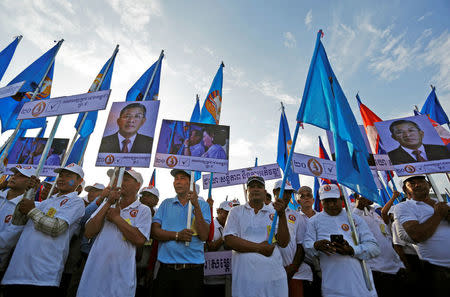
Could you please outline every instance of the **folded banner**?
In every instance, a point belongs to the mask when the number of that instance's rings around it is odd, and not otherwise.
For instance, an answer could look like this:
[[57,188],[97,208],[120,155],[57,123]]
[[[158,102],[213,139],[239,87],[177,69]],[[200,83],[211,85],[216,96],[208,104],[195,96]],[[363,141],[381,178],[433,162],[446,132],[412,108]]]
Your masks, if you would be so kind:
[[[280,169],[278,164],[268,164],[268,165],[232,170],[225,174],[217,173],[213,175],[212,188],[214,188],[244,184],[247,182],[248,177],[255,175],[263,177],[265,180],[278,179],[282,178]],[[202,179],[203,189],[207,189],[209,185],[211,174],[205,174]]]
[[[292,159],[293,169],[294,173],[332,180],[336,180],[337,176],[336,167],[336,162],[331,160],[322,159],[320,158],[298,153],[294,153]],[[382,185],[380,183],[375,170],[371,170],[375,183],[378,189],[382,189]]]
[[233,273],[231,267],[232,264],[231,257],[232,259],[232,251],[219,251],[215,252],[205,252],[204,276],[219,275],[225,275]]

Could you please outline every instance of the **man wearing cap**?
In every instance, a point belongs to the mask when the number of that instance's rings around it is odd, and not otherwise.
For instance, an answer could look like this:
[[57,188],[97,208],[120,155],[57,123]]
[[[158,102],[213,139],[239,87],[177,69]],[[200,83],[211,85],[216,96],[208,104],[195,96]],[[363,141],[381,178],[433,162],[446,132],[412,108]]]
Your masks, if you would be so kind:
[[97,236],[88,256],[78,289],[77,296],[81,297],[96,296],[117,296],[123,297],[135,295],[136,287],[136,247],[142,246],[149,238],[151,222],[151,213],[149,208],[141,203],[137,198],[138,191],[143,182],[141,174],[131,169],[124,172],[121,188],[115,187],[108,193],[107,198],[93,214],[86,224],[85,229],[85,237],[90,238]]
[[[232,296],[275,296],[279,297],[288,296],[288,286],[286,272],[283,266],[283,261],[279,247],[286,247],[290,239],[285,210],[287,203],[278,198],[272,205],[265,205],[264,201],[266,196],[265,181],[261,176],[250,176],[247,181],[247,195],[249,202],[244,205],[233,207],[230,212],[224,230],[225,244],[233,249],[232,262]],[[279,218],[274,238],[275,242],[268,244],[268,237],[274,216],[276,210]]]
[[[159,244],[158,260],[161,264],[156,281],[156,296],[202,296],[204,256],[204,246],[203,242],[207,240],[209,232],[209,226],[211,219],[209,205],[204,201],[199,199],[195,191],[190,191],[190,184],[191,172],[174,168],[170,173],[174,178],[173,186],[177,195],[173,198],[166,199],[162,202],[155,215],[152,226],[152,238],[158,240]],[[188,214],[188,202],[190,201],[192,205],[192,229],[187,229],[186,226]]]
[[360,260],[367,260],[379,255],[380,250],[375,239],[365,221],[355,214],[354,219],[359,239],[359,243],[357,246],[354,242],[349,220],[345,211],[342,210],[342,201],[343,197],[338,186],[334,184],[320,186],[319,195],[322,202],[324,211],[313,216],[308,222],[304,245],[306,252],[312,257],[319,257],[322,274],[322,296],[345,296],[349,297],[372,296],[376,296],[376,291],[374,286],[370,269],[368,269],[369,274],[372,284],[372,292],[367,288]]
[[102,192],[105,188],[105,186],[103,184],[99,183],[95,183],[94,185],[85,187],[85,191],[89,194],[87,196],[82,199],[85,201],[86,206],[92,202],[98,197],[102,194]]
[[375,238],[382,252],[377,257],[367,260],[367,263],[372,271],[375,285],[379,296],[399,296],[405,291],[404,284],[401,277],[404,273],[404,266],[399,256],[393,247],[392,240],[392,236],[388,226],[378,214],[373,206],[373,202],[355,193],[355,199],[356,201],[353,213],[364,219]]
[[[279,248],[283,259],[283,265],[286,271],[288,280],[289,296],[304,296],[303,285],[302,280],[312,281],[312,272],[309,266],[303,262],[305,254],[302,246],[307,222],[305,218],[291,208],[287,207],[285,211],[286,213],[288,229],[289,229],[290,239],[288,246],[284,248]],[[283,195],[283,199],[287,204],[295,193],[295,191],[292,187],[290,182],[286,181],[285,187]],[[282,183],[282,180],[277,180],[274,186],[273,193],[276,200],[279,196]]]
[[23,197],[23,193],[35,183],[39,183],[38,179],[34,177],[35,170],[31,168],[27,169],[19,165],[10,169],[14,173],[10,178],[7,183],[8,188],[0,192],[0,279],[2,276],[6,269],[8,261],[11,251],[16,244],[24,227],[23,225],[18,226],[12,224],[12,217],[17,204],[20,202]]
[[140,195],[141,193],[140,201],[151,209],[152,216],[154,216],[155,212],[155,208],[159,201],[159,192],[157,188],[152,186],[150,187],[145,187],[141,190]]
[[79,226],[79,222],[84,212],[84,203],[78,196],[75,190],[82,181],[84,174],[82,168],[73,163],[61,168],[54,169],[60,175],[56,181],[59,192],[35,206],[34,200],[22,199],[16,208],[12,219],[13,224],[26,224],[18,242],[2,282],[5,286],[5,296],[29,296],[34,295],[59,296],[58,288],[69,249],[69,241]]
[[403,178],[403,190],[411,199],[397,205],[394,210],[394,215],[411,239],[415,242],[414,246],[423,265],[422,284],[427,289],[430,296],[446,296],[450,290],[450,248],[450,210],[449,203],[441,202],[437,202],[430,198],[430,191],[431,185],[422,174],[418,176],[409,176]]

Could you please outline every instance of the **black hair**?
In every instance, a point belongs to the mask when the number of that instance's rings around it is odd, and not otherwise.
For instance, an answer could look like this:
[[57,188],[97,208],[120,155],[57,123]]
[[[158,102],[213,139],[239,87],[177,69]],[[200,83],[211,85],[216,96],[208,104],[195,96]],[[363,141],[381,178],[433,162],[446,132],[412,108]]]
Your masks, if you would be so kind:
[[146,108],[143,104],[137,103],[133,103],[126,105],[120,112],[120,116],[119,114],[120,118],[124,112],[129,109],[134,108],[140,108],[143,112],[144,117],[145,119],[146,112]]
[[222,130],[223,129],[218,129],[215,127],[208,127],[204,130],[210,137],[211,135],[213,144],[218,144],[222,146],[226,144],[227,136],[226,131]]
[[395,120],[397,121],[392,122],[389,128],[390,131],[393,135],[394,133],[394,127],[403,124],[410,124],[417,128],[420,131],[422,131],[416,122],[415,122],[408,120]]

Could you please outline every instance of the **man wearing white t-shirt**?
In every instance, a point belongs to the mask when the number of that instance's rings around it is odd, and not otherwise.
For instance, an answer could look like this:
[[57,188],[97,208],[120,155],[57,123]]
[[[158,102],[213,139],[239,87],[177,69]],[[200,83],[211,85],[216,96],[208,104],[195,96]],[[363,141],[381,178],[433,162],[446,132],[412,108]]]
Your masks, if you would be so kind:
[[450,215],[450,204],[445,202],[437,202],[430,198],[429,192],[431,185],[422,174],[418,176],[409,176],[403,178],[403,190],[411,199],[399,204],[395,206],[394,214],[410,238],[415,242],[414,246],[423,265],[422,283],[427,289],[429,296],[447,296],[450,291]]
[[[303,284],[302,280],[305,279],[312,280],[312,273],[308,265],[303,262],[305,254],[302,245],[307,224],[306,219],[297,212],[288,207],[285,211],[286,213],[288,229],[289,229],[290,239],[288,246],[284,248],[279,248],[283,259],[283,265],[286,271],[288,281],[289,297],[300,297],[304,296]],[[295,191],[287,180],[285,186],[283,196],[283,200],[288,203]],[[282,181],[283,180],[277,180],[274,186],[273,193],[275,198],[279,197]],[[308,276],[308,270],[309,268],[309,275]]]
[[379,255],[380,251],[376,241],[369,228],[363,219],[355,215],[354,219],[359,240],[359,245],[354,244],[349,220],[345,211],[342,210],[342,201],[343,197],[338,186],[334,184],[320,186],[319,195],[322,203],[324,211],[315,215],[308,221],[307,230],[305,235],[304,246],[306,253],[313,257],[319,257],[322,274],[322,295],[325,297],[335,297],[339,296],[344,297],[356,297],[377,296],[373,283],[371,271],[368,269],[372,284],[372,289],[370,292],[367,288],[360,260],[368,260]]
[[74,190],[80,185],[84,176],[82,168],[76,164],[72,163],[62,168],[55,169],[59,176],[56,182],[58,193],[36,205],[34,201],[26,199],[22,199],[17,206],[12,219],[13,224],[26,224],[17,244],[7,270],[2,281],[2,285],[6,285],[4,296],[60,296],[58,289],[69,249],[69,243],[72,236],[79,227],[79,222],[84,213],[84,203]]
[[[14,174],[9,178],[7,185],[8,188],[0,192],[0,278],[2,277],[7,267],[8,260],[12,249],[13,249],[17,242],[24,227],[23,225],[16,225],[12,224],[12,217],[17,204],[21,201],[23,194],[29,187],[31,178],[35,172],[35,170],[31,168],[25,168],[19,164],[18,166],[11,169]],[[39,184],[39,180],[33,179],[38,183],[35,185]]]
[[[290,239],[285,210],[287,203],[280,199],[276,200],[272,206],[264,204],[266,194],[264,178],[257,176],[250,176],[247,181],[247,195],[249,202],[244,205],[233,207],[230,211],[224,230],[225,244],[233,249],[232,264],[232,296],[237,297],[266,297],[288,297],[287,279],[279,247],[286,247]],[[268,244],[268,236],[274,215],[274,208],[279,217],[278,226],[275,235],[276,243]]]
[[82,297],[115,297],[135,296],[136,286],[136,247],[142,246],[149,238],[152,218],[150,209],[141,203],[137,198],[138,191],[143,182],[141,174],[131,169],[124,172],[121,188],[112,189],[107,198],[92,215],[85,227],[85,236],[88,238],[97,237],[89,253],[78,289],[77,296]]

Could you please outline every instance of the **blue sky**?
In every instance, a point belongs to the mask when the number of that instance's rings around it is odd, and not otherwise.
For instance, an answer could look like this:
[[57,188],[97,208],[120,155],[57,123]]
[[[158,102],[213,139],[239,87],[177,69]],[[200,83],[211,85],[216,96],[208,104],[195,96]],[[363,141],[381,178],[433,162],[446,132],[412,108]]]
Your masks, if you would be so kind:
[[[436,85],[438,96],[445,110],[450,110],[450,38],[449,27],[450,3],[446,1],[270,1],[168,1],[152,0],[138,1],[61,1],[53,0],[31,1],[4,0],[0,4],[0,48],[4,48],[17,34],[25,35],[0,85],[4,85],[53,44],[53,40],[66,39],[57,57],[52,93],[53,97],[86,92],[95,76],[112,52],[116,44],[121,44],[113,75],[111,101],[123,101],[127,91],[137,79],[158,57],[161,49],[165,49],[160,92],[161,104],[157,127],[158,131],[162,119],[189,120],[197,93],[203,101],[221,60],[225,62],[221,124],[231,126],[230,169],[252,166],[257,156],[260,164],[274,163],[276,159],[276,147],[281,101],[285,102],[287,115],[292,133],[313,49],[317,31],[322,28],[325,34],[323,42],[334,70],[355,113],[358,122],[362,123],[354,96],[359,90],[362,101],[384,120],[411,115],[414,104],[421,106],[430,91],[430,84]],[[319,129],[307,125],[301,132],[296,148],[297,152],[317,155],[317,136],[325,134]],[[84,167],[93,167],[110,104],[107,110],[100,113],[98,124],[88,148]],[[157,185],[163,198],[175,195],[168,170],[159,169],[157,175]],[[227,196],[243,199],[241,186],[213,190],[216,205]],[[72,138],[75,116],[64,116],[57,137]],[[87,171],[87,183],[107,182],[104,167]],[[145,184],[149,180],[152,169],[143,169]],[[312,178],[301,177],[301,184],[312,185]],[[443,187],[445,179],[440,175],[439,181]],[[8,137],[6,133],[0,137],[0,142]]]

